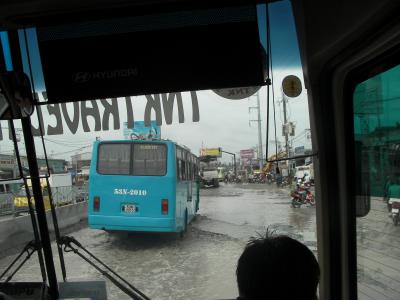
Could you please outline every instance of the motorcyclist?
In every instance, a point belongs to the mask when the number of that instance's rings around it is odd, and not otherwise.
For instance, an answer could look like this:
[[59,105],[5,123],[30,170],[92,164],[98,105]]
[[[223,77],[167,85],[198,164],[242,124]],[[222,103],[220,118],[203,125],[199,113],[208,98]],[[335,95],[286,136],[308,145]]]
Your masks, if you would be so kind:
[[395,202],[400,202],[400,181],[398,177],[397,177],[394,183],[389,184],[388,191],[388,211],[391,212],[392,208],[392,203]]
[[384,186],[383,189],[384,187],[383,201],[387,202],[389,198],[389,188],[392,183],[392,180],[390,176],[387,176],[385,182]]
[[224,182],[227,183],[229,182],[229,175],[227,174],[225,174],[224,178]]

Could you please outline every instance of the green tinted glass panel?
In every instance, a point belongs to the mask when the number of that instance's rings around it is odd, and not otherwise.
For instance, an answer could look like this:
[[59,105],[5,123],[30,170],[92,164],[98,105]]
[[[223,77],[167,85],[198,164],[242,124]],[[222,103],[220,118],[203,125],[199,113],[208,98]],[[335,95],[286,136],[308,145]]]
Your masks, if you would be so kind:
[[357,85],[353,96],[356,161],[356,199],[357,209],[363,206],[363,197],[368,200],[368,206],[357,220],[357,263],[358,299],[400,299],[400,260],[399,241],[398,210],[396,211],[396,205],[400,205],[400,158],[400,65],[373,77]]
[[400,69],[400,65],[387,71],[369,79],[363,82],[356,87],[354,94],[354,117],[355,139],[356,143],[360,143],[362,148],[362,173],[369,173],[369,181],[370,191],[372,196],[383,196],[385,192],[385,187],[388,181],[392,181],[400,178]]

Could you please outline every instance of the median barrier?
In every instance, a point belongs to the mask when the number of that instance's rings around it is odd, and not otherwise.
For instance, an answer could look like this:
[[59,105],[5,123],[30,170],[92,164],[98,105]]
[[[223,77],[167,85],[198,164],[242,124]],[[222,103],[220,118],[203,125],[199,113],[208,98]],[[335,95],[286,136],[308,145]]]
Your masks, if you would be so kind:
[[[0,218],[0,257],[20,250],[30,241],[34,239],[30,214],[25,216],[15,217]],[[60,230],[66,229],[87,220],[87,202],[82,202],[58,207],[56,209],[58,223]],[[50,233],[54,237],[54,228],[52,218],[50,211],[46,211],[46,215]]]

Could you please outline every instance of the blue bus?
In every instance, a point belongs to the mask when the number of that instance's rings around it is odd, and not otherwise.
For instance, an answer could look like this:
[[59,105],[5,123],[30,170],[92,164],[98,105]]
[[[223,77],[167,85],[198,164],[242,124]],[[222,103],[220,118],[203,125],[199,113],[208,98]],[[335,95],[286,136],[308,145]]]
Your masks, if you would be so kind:
[[89,227],[95,229],[152,232],[175,232],[184,233],[188,225],[195,216],[199,208],[199,186],[198,182],[199,162],[198,158],[187,149],[167,140],[124,140],[120,141],[98,141],[94,143],[89,179],[89,196],[88,219]]

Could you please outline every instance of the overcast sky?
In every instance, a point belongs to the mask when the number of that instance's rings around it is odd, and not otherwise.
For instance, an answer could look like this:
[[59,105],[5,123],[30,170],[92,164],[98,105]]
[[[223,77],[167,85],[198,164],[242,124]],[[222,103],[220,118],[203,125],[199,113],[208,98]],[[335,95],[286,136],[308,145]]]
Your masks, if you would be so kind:
[[[257,126],[256,122],[252,122],[249,127],[249,121],[257,118],[256,110],[249,111],[249,107],[254,107],[257,103],[256,95],[244,100],[230,100],[220,97],[211,91],[197,91],[199,103],[200,117],[200,122],[192,122],[192,107],[190,93],[183,93],[183,102],[185,117],[185,123],[178,123],[177,108],[175,103],[173,123],[166,126],[164,120],[161,128],[162,138],[173,140],[190,148],[194,153],[199,154],[200,147],[220,147],[229,152],[238,152],[242,149],[256,147],[258,143]],[[303,83],[302,72],[293,19],[288,1],[271,4],[270,10],[271,22],[271,36],[275,101],[276,107],[277,139],[283,143],[281,124],[283,120],[281,83],[283,78],[288,75],[297,75]],[[91,151],[91,144],[98,137],[104,140],[117,139],[123,139],[122,123],[127,120],[125,103],[124,99],[119,99],[119,105],[121,128],[118,130],[84,133],[81,124],[76,134],[70,133],[64,122],[64,134],[60,136],[45,136],[48,156],[69,159],[73,154]],[[310,147],[311,143],[304,131],[309,128],[309,121],[307,95],[303,85],[303,91],[299,97],[288,99],[288,119],[296,124],[296,135],[292,145]],[[267,110],[267,95],[266,90],[264,86],[259,93],[261,108],[263,150],[265,154]],[[135,121],[143,120],[146,101],[144,96],[132,97],[133,111]],[[275,152],[272,98],[271,96],[270,117],[269,154]],[[0,144],[0,153],[11,153],[13,144],[5,138]],[[49,117],[44,109],[45,125],[55,126],[54,117]],[[40,143],[36,143],[38,155],[43,155],[43,150]],[[263,10],[259,9],[259,14],[262,23]],[[22,151],[24,147],[23,140],[19,145]],[[7,122],[1,122],[3,128],[7,127]],[[230,161],[230,157],[226,156],[223,160]],[[261,40],[263,40],[264,33],[260,32]],[[3,135],[7,136],[7,131],[3,129]],[[37,124],[35,115],[32,123]],[[15,127],[20,127],[18,121]],[[98,104],[101,111],[103,106]],[[90,126],[93,130],[93,121]]]

